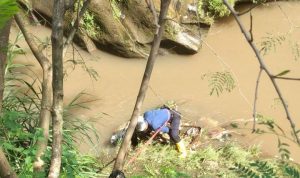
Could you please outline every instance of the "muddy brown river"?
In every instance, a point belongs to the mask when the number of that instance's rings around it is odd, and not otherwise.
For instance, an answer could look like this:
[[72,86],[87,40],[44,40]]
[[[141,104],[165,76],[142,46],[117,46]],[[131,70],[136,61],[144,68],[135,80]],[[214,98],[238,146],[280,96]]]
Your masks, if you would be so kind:
[[[233,18],[229,17],[217,22],[213,25],[204,41],[203,46],[199,53],[189,56],[169,54],[158,58],[151,77],[150,85],[143,106],[143,111],[161,104],[168,100],[174,100],[178,103],[185,120],[196,122],[202,117],[212,118],[220,123],[228,122],[232,120],[248,120],[252,118],[252,111],[256,80],[259,69],[259,63]],[[83,91],[91,95],[82,98],[88,100],[98,99],[88,104],[89,110],[78,109],[74,111],[82,120],[91,120],[100,137],[100,144],[82,144],[81,149],[85,152],[98,153],[104,148],[113,130],[130,118],[146,64],[146,60],[140,59],[127,59],[111,55],[101,51],[96,51],[91,54],[79,50],[87,65],[99,73],[99,78],[96,82],[79,65],[73,71],[70,63],[65,63],[67,74],[64,85],[66,103],[73,99],[79,92]],[[300,78],[300,58],[296,60],[293,52],[296,42],[300,43],[300,18],[299,14],[300,8],[300,2],[279,2],[280,6],[273,4],[262,6],[253,10],[253,33],[255,42],[259,47],[264,37],[272,35],[285,35],[286,39],[275,50],[271,50],[268,54],[264,56],[264,60],[271,72],[275,74],[287,69],[292,71],[285,76]],[[290,129],[283,108],[278,101],[276,93],[269,79],[263,73],[259,88],[257,112],[273,118],[285,131],[290,138]],[[280,80],[278,82],[283,95],[288,104],[291,116],[294,120],[298,129],[300,128],[300,114],[299,110],[300,98],[300,81]],[[210,90],[208,81],[202,76],[219,71],[228,71],[232,73],[236,82],[236,87],[231,93],[223,92],[219,97],[215,95],[209,96]],[[246,137],[242,141],[247,143],[261,145],[263,152],[272,155],[278,155],[277,137],[269,134],[259,135],[251,134],[251,130],[240,129],[236,132],[246,133]],[[284,139],[283,141],[289,143],[293,159],[300,162],[300,147]],[[28,64],[34,60],[26,45],[20,40],[20,46],[24,47],[27,52],[27,56],[17,56],[18,60]],[[39,32],[37,35],[43,38],[50,35],[50,30],[39,26],[31,27],[32,31]],[[245,25],[249,28],[249,13],[241,17]],[[80,60],[80,55],[75,51],[75,59]],[[68,54],[69,58],[73,55],[71,50]],[[16,27],[12,30],[16,33]],[[251,128],[250,124],[245,128]]]

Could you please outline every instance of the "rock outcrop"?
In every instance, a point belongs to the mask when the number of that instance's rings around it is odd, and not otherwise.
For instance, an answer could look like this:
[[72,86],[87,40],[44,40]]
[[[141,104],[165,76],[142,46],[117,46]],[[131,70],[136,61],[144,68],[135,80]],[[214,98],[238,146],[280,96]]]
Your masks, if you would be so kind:
[[[95,44],[98,48],[120,56],[131,58],[131,57],[140,58],[147,57],[154,35],[155,27],[153,15],[148,7],[146,1],[142,0],[113,0],[109,1],[99,0],[92,0],[84,16],[80,25],[80,29],[76,36],[76,40],[80,45],[88,50],[94,49],[93,45]],[[190,15],[194,15],[190,8],[189,4],[193,2],[192,0],[188,0],[183,2],[174,0],[170,6],[164,35],[161,47],[165,48],[169,51],[184,54],[196,54],[201,46],[201,36],[199,32],[199,23],[182,23],[182,19],[186,18]],[[52,13],[52,0],[31,0],[31,6],[37,11],[51,19]],[[66,24],[71,24],[72,20],[76,17],[76,13],[69,10],[66,14]],[[153,0],[158,15],[159,12],[160,0]],[[65,28],[66,34],[70,29],[70,25],[66,25]]]

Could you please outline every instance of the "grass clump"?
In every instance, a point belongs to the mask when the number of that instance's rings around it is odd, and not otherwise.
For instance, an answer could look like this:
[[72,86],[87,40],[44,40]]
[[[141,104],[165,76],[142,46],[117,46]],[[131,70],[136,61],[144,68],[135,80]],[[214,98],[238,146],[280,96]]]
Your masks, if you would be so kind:
[[[183,159],[179,158],[179,154],[175,149],[173,145],[163,145],[158,143],[147,147],[141,154],[133,164],[127,165],[126,172],[131,177],[137,178],[140,177],[215,177],[265,177],[269,175],[274,177],[292,175],[298,176],[299,170],[299,165],[286,161],[274,159],[266,159],[260,158],[261,154],[259,152],[258,147],[253,146],[248,148],[244,148],[235,142],[229,142],[218,144],[211,143],[193,151],[189,151],[187,158]],[[132,151],[129,155],[129,159],[135,155],[136,151]],[[144,145],[141,144],[138,149]]]

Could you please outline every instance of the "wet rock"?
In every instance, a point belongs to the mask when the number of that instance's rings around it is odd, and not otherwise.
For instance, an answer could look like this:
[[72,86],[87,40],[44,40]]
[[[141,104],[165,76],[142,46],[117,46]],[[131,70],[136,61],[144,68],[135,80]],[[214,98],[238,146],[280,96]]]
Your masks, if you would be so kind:
[[[149,9],[145,1],[136,0],[124,1],[110,1],[92,0],[88,8],[88,11],[83,18],[79,32],[76,36],[75,39],[81,46],[89,51],[93,51],[96,46],[101,49],[120,56],[132,58],[144,58],[148,56],[154,35],[155,27],[153,15]],[[191,0],[182,3],[178,0],[173,2],[170,7],[167,18],[173,20],[168,20],[162,43],[162,47],[180,54],[196,54],[201,46],[201,41],[199,35],[199,28],[191,27],[181,23],[180,21],[182,14],[192,10],[184,3],[191,3]],[[51,19],[52,13],[52,8],[53,0],[31,0],[31,7]],[[69,10],[66,14],[65,20],[66,20],[65,27],[66,35],[70,30],[72,20],[77,16],[75,12]],[[154,0],[156,11],[159,12],[160,4],[160,0]]]
[[177,53],[182,54],[193,54],[197,53],[201,46],[201,37],[190,30],[186,28],[184,28],[179,24],[173,21],[170,21],[170,22],[166,24],[166,29],[165,33],[164,38],[162,41],[162,46],[171,49]]

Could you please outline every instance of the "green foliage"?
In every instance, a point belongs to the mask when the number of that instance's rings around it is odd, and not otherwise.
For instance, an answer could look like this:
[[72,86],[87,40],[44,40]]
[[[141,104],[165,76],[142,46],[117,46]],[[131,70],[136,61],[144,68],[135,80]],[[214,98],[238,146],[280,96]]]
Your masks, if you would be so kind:
[[299,178],[300,176],[300,172],[299,167],[297,168],[291,165],[286,163],[286,165],[285,163],[282,167],[284,174],[284,176],[287,176],[291,178]]
[[[214,17],[220,18],[221,17],[227,16],[231,13],[230,12],[225,5],[224,5],[222,0],[208,0],[207,3],[207,7],[211,15]],[[228,0],[229,4],[233,6],[235,1],[236,0]]]
[[[286,159],[282,160],[262,158],[259,148],[260,147],[254,146],[247,148],[241,146],[234,142],[226,142],[222,144],[218,143],[214,145],[212,141],[211,144],[207,144],[203,147],[188,151],[188,156],[184,159],[179,158],[179,153],[175,151],[174,147],[171,145],[164,145],[157,143],[155,143],[147,147],[140,155],[135,162],[127,166],[126,170],[131,170],[130,177],[138,178],[139,177],[194,177],[251,177],[260,178],[283,177],[297,177],[299,174],[299,165]],[[134,156],[135,156],[136,150],[134,150],[129,153],[129,159]],[[144,146],[142,143],[137,149]]]
[[289,160],[290,158],[290,151],[288,150],[289,146],[287,143],[283,143],[278,137],[278,144],[277,148],[278,146],[278,151],[280,155],[282,160]]
[[[231,13],[230,12],[225,5],[224,5],[222,0],[198,0],[197,9],[198,17],[204,21],[204,23],[211,24],[215,21],[213,20],[219,18],[226,16],[227,16]],[[229,0],[228,2],[233,6],[236,0]]]
[[279,35],[281,34],[276,35],[268,33],[267,32],[267,36],[263,37],[263,39],[260,45],[261,45],[260,52],[263,54],[261,55],[265,55],[269,53],[269,51],[273,50],[275,51],[278,45],[281,45],[286,39],[286,35]]
[[275,75],[275,77],[279,77],[285,75],[291,71],[289,70],[285,70],[279,73],[280,74]]
[[0,3],[0,28],[1,30],[7,21],[8,20],[16,13],[17,13],[18,9],[18,7],[16,1],[17,0],[1,0]]
[[121,0],[111,0],[111,5],[113,13],[114,18],[117,20],[121,17],[122,13],[121,10],[118,5]]
[[218,97],[225,89],[225,91],[230,92],[235,88],[235,82],[230,72],[226,71],[222,72],[216,72],[211,74],[205,75],[204,74],[203,78],[208,77],[209,87],[211,88],[210,95],[216,94]]
[[234,170],[238,173],[240,177],[247,177],[264,178],[268,178],[277,177],[276,171],[276,167],[272,166],[270,162],[266,161],[263,161],[257,160],[253,162],[251,162],[245,166],[241,164],[235,164],[235,167],[232,169]]
[[261,114],[257,114],[256,116],[257,122],[259,125],[266,126],[268,130],[272,133],[276,134],[280,134],[277,132],[280,131],[282,135],[285,135],[285,133],[283,129],[277,124],[275,123],[273,118],[265,116]]
[[91,12],[88,11],[87,10],[83,16],[83,26],[82,24],[83,29],[87,32],[89,36],[94,37],[96,36],[98,32],[102,32],[99,30],[101,30],[99,26],[96,24],[94,16]]
[[[33,82],[24,81],[24,76],[16,75],[16,70],[20,67],[24,68],[27,66],[15,65],[12,59],[17,55],[24,52],[16,45],[12,44],[9,48],[8,63],[7,63],[5,79],[6,84],[5,93],[6,93],[3,102],[3,111],[0,116],[0,145],[4,150],[9,161],[18,175],[25,178],[33,177],[33,162],[35,158],[36,150],[35,144],[37,140],[44,139],[42,136],[42,130],[38,128],[38,123],[40,110],[41,94],[39,87],[41,84],[36,82],[38,79],[33,79]],[[85,104],[90,101],[81,101],[81,96],[85,95],[81,93],[65,107],[64,118],[65,122],[63,130],[62,164],[61,173],[61,177],[73,178],[76,177],[100,177],[97,172],[100,165],[96,159],[87,155],[83,155],[77,151],[75,139],[76,141],[79,135],[84,137],[91,141],[95,138],[98,139],[97,135],[92,138],[91,133],[96,133],[91,126],[87,123],[75,118],[75,116],[69,113],[73,109],[86,108]],[[45,172],[36,177],[45,177],[50,167],[52,136],[49,137],[47,150],[44,156],[45,165]],[[18,35],[16,42],[20,37]]]
[[[80,30],[85,32],[82,33],[87,33],[90,37],[94,38],[98,35],[101,35],[101,29],[99,25],[97,24],[94,16],[93,13],[88,10],[83,14],[83,15],[82,19],[80,23]],[[75,9],[78,9],[78,7],[82,7],[83,3],[83,0],[77,0],[75,4]]]

